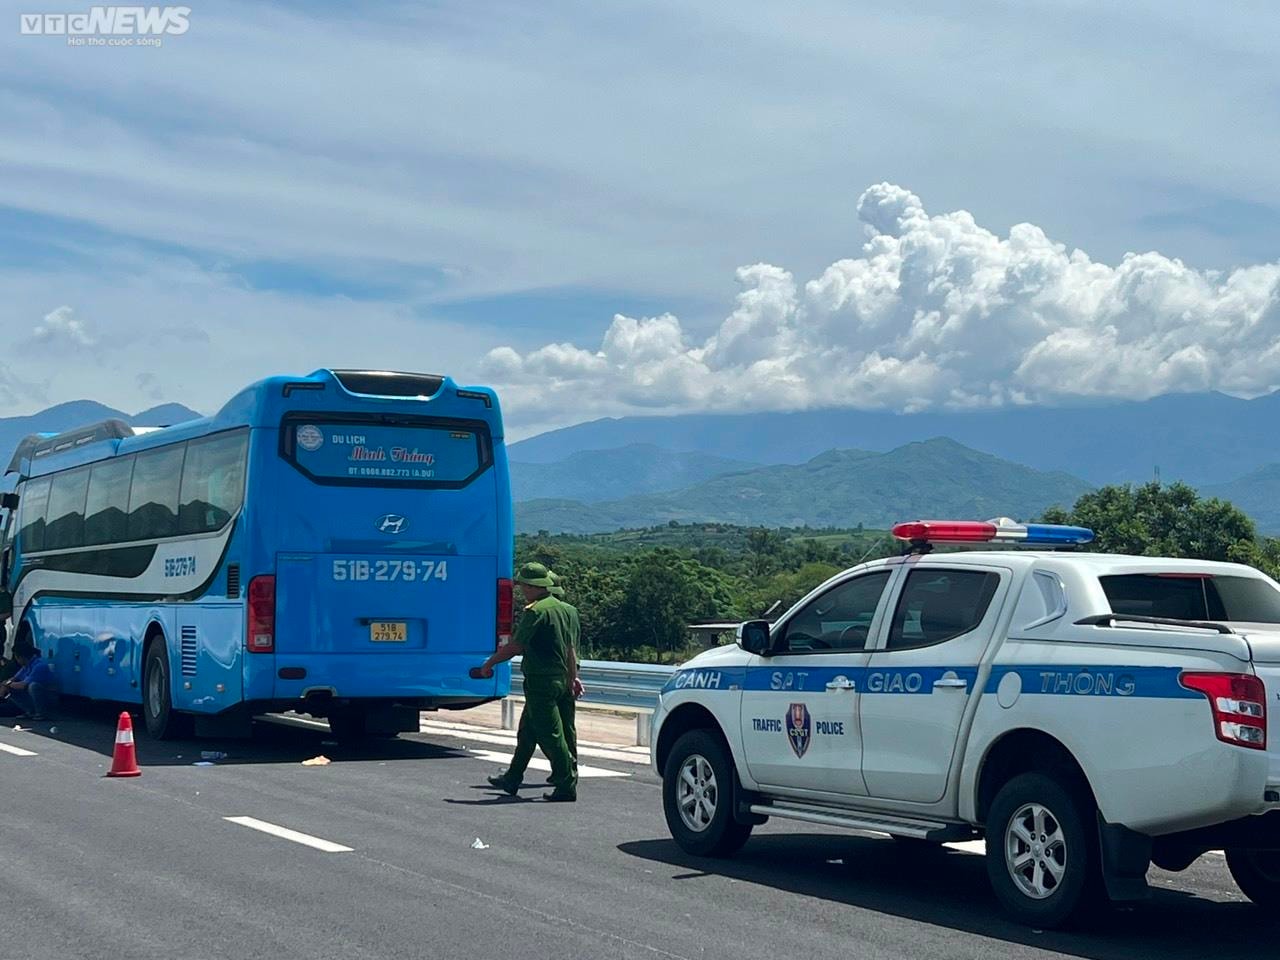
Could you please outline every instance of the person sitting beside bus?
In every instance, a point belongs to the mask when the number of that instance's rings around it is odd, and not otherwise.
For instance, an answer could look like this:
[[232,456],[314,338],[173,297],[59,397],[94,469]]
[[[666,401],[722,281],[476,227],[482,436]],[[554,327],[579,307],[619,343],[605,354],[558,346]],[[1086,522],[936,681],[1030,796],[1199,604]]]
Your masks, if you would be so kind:
[[15,645],[14,656],[20,667],[18,673],[0,685],[0,692],[4,697],[7,705],[17,710],[17,717],[38,720],[46,719],[57,701],[56,680],[53,670],[30,642]]

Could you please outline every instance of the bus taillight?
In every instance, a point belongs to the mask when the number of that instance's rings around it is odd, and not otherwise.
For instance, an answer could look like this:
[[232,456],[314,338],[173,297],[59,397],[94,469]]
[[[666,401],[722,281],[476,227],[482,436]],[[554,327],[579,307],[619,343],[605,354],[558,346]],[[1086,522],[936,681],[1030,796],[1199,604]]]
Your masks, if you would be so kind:
[[274,653],[275,613],[275,577],[271,575],[263,575],[252,578],[249,584],[248,592],[247,648],[250,653]]
[[513,581],[505,578],[497,580],[497,613],[496,644],[499,648],[509,642],[512,634],[514,610]]

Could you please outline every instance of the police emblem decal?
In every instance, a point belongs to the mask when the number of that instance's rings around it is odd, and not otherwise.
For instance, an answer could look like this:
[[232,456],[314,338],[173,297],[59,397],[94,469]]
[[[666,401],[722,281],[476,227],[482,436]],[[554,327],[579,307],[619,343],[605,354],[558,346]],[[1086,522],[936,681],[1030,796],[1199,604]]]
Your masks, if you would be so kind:
[[803,758],[811,742],[811,717],[806,705],[802,703],[792,703],[789,708],[786,729],[787,734],[790,745],[798,758]]

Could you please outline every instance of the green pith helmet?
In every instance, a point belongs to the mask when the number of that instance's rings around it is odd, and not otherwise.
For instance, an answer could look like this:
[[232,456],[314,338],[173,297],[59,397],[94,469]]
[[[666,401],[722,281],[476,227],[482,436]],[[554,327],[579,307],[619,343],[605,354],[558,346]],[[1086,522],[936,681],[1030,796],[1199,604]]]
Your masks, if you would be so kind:
[[552,572],[543,564],[535,562],[527,562],[520,567],[515,577],[515,582],[519,584],[545,588],[549,590],[555,586]]
[[558,598],[563,598],[565,594],[564,586],[562,586],[563,578],[558,574],[553,571],[549,571],[548,574],[553,584],[550,590],[551,595]]

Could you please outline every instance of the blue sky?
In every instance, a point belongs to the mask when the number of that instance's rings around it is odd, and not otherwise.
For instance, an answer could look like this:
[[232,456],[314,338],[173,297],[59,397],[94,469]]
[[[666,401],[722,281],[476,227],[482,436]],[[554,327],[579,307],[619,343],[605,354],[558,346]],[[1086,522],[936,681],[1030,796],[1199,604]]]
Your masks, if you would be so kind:
[[[129,410],[172,399],[211,411],[249,378],[328,365],[409,366],[499,384],[516,434],[595,415],[739,408],[753,392],[774,406],[960,407],[1197,389],[1258,393],[1280,385],[1274,266],[1280,259],[1279,23],[1270,5],[1068,2],[726,4],[646,3],[212,4],[192,6],[189,30],[154,49],[88,49],[18,33],[18,13],[43,9],[24,0],[0,32],[0,263],[0,416],[88,396]],[[1016,224],[1035,224],[1041,239],[1012,240]],[[1102,349],[1117,359],[1101,373],[1088,360]],[[1128,252],[1160,254],[1125,266]],[[864,193],[885,182],[903,193]]]

